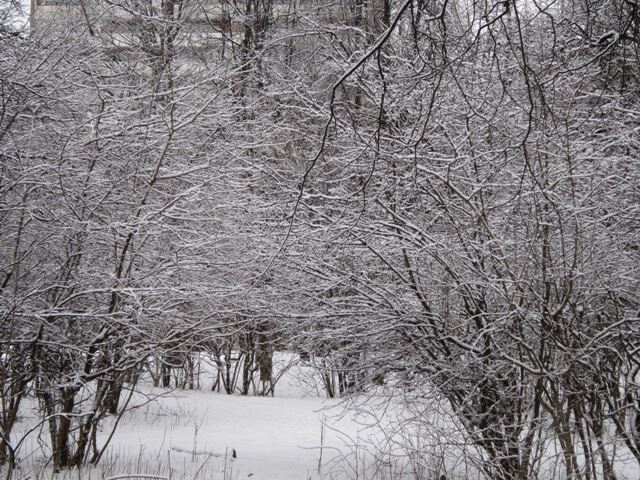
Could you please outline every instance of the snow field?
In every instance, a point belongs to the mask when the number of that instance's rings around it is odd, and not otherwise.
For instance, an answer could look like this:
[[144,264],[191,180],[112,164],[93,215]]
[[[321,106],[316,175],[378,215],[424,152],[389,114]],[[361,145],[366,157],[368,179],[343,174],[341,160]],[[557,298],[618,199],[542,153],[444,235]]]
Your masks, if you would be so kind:
[[[187,480],[436,480],[444,472],[449,480],[474,480],[480,478],[478,466],[479,453],[467,440],[446,406],[431,399],[427,392],[415,393],[409,408],[386,387],[377,387],[366,394],[346,400],[326,399],[312,371],[299,364],[289,368],[277,384],[275,397],[227,395],[210,391],[214,375],[210,362],[203,362],[200,380],[201,390],[169,389],[154,387],[147,381],[140,382],[98,466],[54,474],[51,466],[46,425],[37,425],[39,414],[33,398],[17,426],[14,440],[24,438],[17,455],[19,462],[13,480],[122,480],[126,479]],[[562,478],[561,451],[551,439],[546,446],[542,468],[544,478]],[[620,480],[636,480],[640,478],[632,458],[624,458],[624,449],[618,444],[617,474]],[[111,434],[115,418],[110,418],[103,425],[97,444],[103,445]],[[280,354],[279,363],[289,365],[291,359]],[[0,479],[9,478],[5,470]]]
[[[49,461],[48,434],[46,425],[35,426],[38,416],[36,403],[31,399],[30,414],[20,422],[14,438],[20,438],[28,432],[18,454],[19,463],[14,478],[25,480],[97,480],[125,478],[157,478],[171,480],[232,480],[250,478],[254,480],[292,480],[388,478],[402,478],[408,466],[386,460],[381,463],[371,447],[375,440],[376,430],[370,428],[364,417],[347,413],[341,400],[326,400],[306,368],[298,366],[289,369],[276,386],[276,397],[265,397],[230,395],[210,391],[213,374],[210,366],[205,366],[201,375],[202,390],[172,390],[154,387],[149,382],[141,382],[119,423],[99,466],[54,474]],[[98,438],[98,445],[104,444],[110,436],[115,418],[106,421]]]

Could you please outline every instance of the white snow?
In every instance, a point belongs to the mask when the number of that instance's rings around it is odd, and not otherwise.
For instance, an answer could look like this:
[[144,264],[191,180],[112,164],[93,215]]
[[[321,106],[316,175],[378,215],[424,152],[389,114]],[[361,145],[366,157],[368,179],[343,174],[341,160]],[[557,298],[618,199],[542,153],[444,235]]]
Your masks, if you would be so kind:
[[[389,401],[381,392],[371,391],[367,397],[355,398],[346,406],[339,400],[327,400],[313,381],[312,371],[290,368],[277,385],[275,397],[242,396],[211,392],[212,374],[206,371],[201,378],[202,390],[169,390],[141,383],[129,406],[133,407],[124,414],[98,467],[54,474],[51,467],[46,424],[35,427],[39,415],[35,403],[31,405],[31,414],[21,418],[15,432],[14,441],[26,432],[31,432],[18,450],[19,467],[15,478],[37,480],[124,480],[128,479],[187,480],[393,480],[438,477],[445,470],[449,479],[478,479],[477,468],[467,462],[474,457],[473,447],[467,444],[448,411],[418,396],[410,409],[402,408],[399,402]],[[617,470],[621,479],[637,479],[637,469],[632,458],[622,458],[622,448],[619,444]],[[549,451],[543,470],[552,479],[561,459],[560,451]],[[108,439],[115,419],[111,418],[104,424],[98,440],[100,446]]]
[[[166,455],[171,457],[171,464],[179,466],[188,463],[211,463],[210,469],[233,472],[233,478],[274,479],[281,480],[319,478],[318,471],[321,451],[326,464],[349,451],[341,432],[352,437],[358,437],[360,427],[350,418],[331,419],[325,409],[336,405],[336,401],[326,401],[320,398],[254,397],[232,396],[203,391],[176,391],[173,395],[163,398],[161,402],[153,402],[127,415],[112,441],[111,451],[117,455],[118,451],[153,456]],[[322,419],[329,424],[322,439]],[[149,388],[148,393],[160,393],[161,389]],[[230,454],[236,450],[236,459]]]
[[[328,400],[297,383],[299,370],[293,367],[276,386],[276,397],[228,395],[209,391],[211,385],[210,376],[205,373],[202,378],[202,390],[172,390],[154,387],[147,383],[141,383],[129,406],[135,406],[124,414],[98,467],[84,470],[82,480],[118,478],[202,479],[303,480],[326,478],[348,478],[354,457],[359,455],[364,463],[364,450],[359,450],[371,437],[371,432],[353,416],[340,415],[344,411],[339,400]],[[21,479],[27,477],[65,480],[80,479],[79,474],[65,471],[54,476],[48,461],[46,425],[32,433],[19,451]],[[33,404],[33,414],[23,420],[18,431],[24,432],[33,427],[37,415]],[[101,446],[109,437],[114,418],[106,422],[97,440]]]

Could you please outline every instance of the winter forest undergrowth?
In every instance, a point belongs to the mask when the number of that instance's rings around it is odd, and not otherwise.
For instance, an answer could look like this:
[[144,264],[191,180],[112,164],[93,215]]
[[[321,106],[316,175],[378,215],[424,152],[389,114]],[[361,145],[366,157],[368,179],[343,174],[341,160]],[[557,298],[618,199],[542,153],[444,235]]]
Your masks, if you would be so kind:
[[221,478],[338,479],[638,480],[640,471],[640,4],[635,0],[83,0],[0,0],[0,466],[5,480],[101,480],[135,473],[178,479]]

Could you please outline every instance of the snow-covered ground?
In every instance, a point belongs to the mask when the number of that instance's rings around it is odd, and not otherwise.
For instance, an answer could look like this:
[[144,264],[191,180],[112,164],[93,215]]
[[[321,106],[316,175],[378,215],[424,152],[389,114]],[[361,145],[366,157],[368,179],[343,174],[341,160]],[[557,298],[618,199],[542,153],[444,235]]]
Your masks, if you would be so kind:
[[[171,480],[371,480],[435,479],[445,472],[450,480],[473,480],[479,477],[473,447],[465,442],[449,412],[421,397],[416,397],[408,409],[389,397],[372,392],[365,398],[351,399],[349,404],[325,398],[321,388],[313,382],[313,371],[301,366],[288,369],[277,385],[275,397],[227,395],[210,391],[213,380],[211,367],[200,376],[202,390],[173,390],[154,387],[148,382],[142,382],[121,419],[98,467],[53,474],[47,445],[48,435],[45,425],[35,426],[39,415],[34,402],[16,426],[14,441],[29,432],[18,452],[19,465],[14,480],[120,480],[132,478]],[[616,468],[619,479],[639,479],[637,465],[619,444]],[[544,478],[559,478],[561,453],[551,442],[541,469]],[[103,446],[111,434],[114,418],[110,418],[104,425],[97,443]],[[291,358],[281,358],[280,365],[287,365]],[[0,478],[6,478],[6,471],[1,471]]]
[[[326,470],[332,467],[336,458],[349,452],[348,439],[359,437],[359,426],[349,418],[330,418],[325,409],[335,404],[318,398],[266,397],[240,397],[201,391],[186,392],[178,391],[159,402],[154,402],[127,415],[114,437],[109,453],[111,457],[155,458],[160,457],[178,471],[188,471],[202,467],[212,472],[226,472],[227,478],[271,479],[276,480],[320,478],[324,464]],[[169,476],[167,471],[159,473]],[[323,419],[327,425],[323,428]]]
[[[366,469],[380,469],[380,463],[372,452],[371,444],[382,431],[378,426],[371,428],[364,415],[346,414],[341,401],[325,399],[321,391],[300,380],[305,373],[298,368],[292,368],[277,384],[275,397],[242,396],[211,392],[211,373],[202,374],[202,390],[169,390],[142,383],[131,402],[132,408],[123,415],[98,468],[87,469],[83,472],[65,472],[55,475],[61,480],[110,478],[122,475],[154,475],[169,479],[215,480],[219,479],[288,480],[378,478],[400,478],[405,465],[385,462],[385,472],[366,476]],[[47,461],[46,428],[41,427],[30,434],[18,452],[19,464],[18,478],[54,478],[53,472]],[[23,418],[16,433],[20,435],[32,427],[37,416],[34,410],[33,415]],[[106,421],[98,443],[105,443],[111,432],[111,425]]]

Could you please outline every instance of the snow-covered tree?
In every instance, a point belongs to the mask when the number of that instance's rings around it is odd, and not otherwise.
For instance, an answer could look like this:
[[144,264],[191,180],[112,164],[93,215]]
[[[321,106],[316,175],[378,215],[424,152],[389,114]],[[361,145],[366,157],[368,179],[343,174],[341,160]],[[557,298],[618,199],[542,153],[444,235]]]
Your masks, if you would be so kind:
[[[316,307],[311,307],[315,342],[336,342],[335,355],[342,354],[347,370],[379,380],[384,377],[391,389],[411,387],[410,402],[428,398],[445,404],[466,438],[478,447],[488,478],[534,478],[547,466],[542,463],[544,444],[558,444],[568,478],[614,478],[615,455],[608,446],[612,427],[637,459],[637,437],[631,436],[626,420],[637,406],[638,282],[635,246],[637,211],[637,117],[637,54],[637,9],[628,4],[606,4],[607,15],[592,6],[465,2],[408,3],[397,7],[391,26],[336,83],[322,145],[310,160],[297,207],[296,231],[300,239],[312,238],[326,253],[306,248],[310,260],[300,269],[315,279],[306,290]],[[363,98],[350,102],[349,89],[362,92]]]

